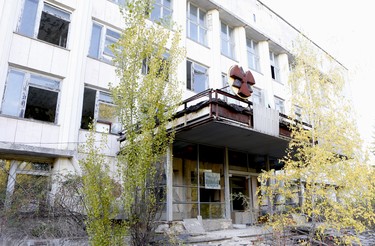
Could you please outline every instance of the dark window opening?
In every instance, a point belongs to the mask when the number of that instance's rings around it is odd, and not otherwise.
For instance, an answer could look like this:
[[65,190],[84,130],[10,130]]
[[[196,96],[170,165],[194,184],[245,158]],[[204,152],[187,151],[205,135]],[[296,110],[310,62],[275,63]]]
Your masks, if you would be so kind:
[[272,79],[276,79],[275,69],[274,66],[271,65],[271,75]]
[[188,61],[187,62],[187,89],[192,90],[192,75],[191,77],[192,73],[191,69],[192,65],[192,62]]
[[246,153],[245,153],[228,150],[228,155],[229,165],[233,166],[248,167],[247,162],[248,164],[247,155]]
[[41,17],[41,18],[38,35],[38,39],[54,44],[59,46],[66,47],[69,26],[69,22],[65,20],[59,18],[55,16],[43,11]]
[[141,71],[143,75],[149,74],[149,72],[148,59],[146,58],[142,60],[142,67]]
[[93,122],[94,118],[95,108],[96,95],[96,91],[92,89],[86,88],[84,90],[83,106],[82,110],[81,127],[83,129],[89,129],[89,125]]
[[[164,54],[160,61],[160,65],[158,66],[158,70],[156,74],[157,77],[165,77],[165,81],[168,81],[169,79],[169,72],[170,62],[167,60],[169,55],[168,54]],[[156,58],[144,58],[142,61],[141,73],[144,75],[146,75],[150,73],[151,72],[150,69],[151,69],[150,65],[152,61],[150,60],[153,59],[158,59]]]
[[25,113],[25,118],[29,118],[44,121],[51,122],[55,122],[56,110],[57,103],[58,97],[58,92],[51,91],[38,88],[29,86],[29,87]]
[[209,189],[201,188],[200,191],[200,202],[220,202],[220,190]]
[[201,162],[219,163],[223,163],[224,161],[224,150],[223,148],[211,147],[212,146],[199,145],[199,158]]
[[[233,210],[236,211],[244,211],[245,207],[246,201],[244,201],[245,197],[244,196],[249,196],[246,187],[248,186],[248,182],[246,178],[247,177],[241,177],[235,176],[237,177],[231,177],[230,180],[231,190],[231,194],[236,195],[235,199],[232,200]],[[240,194],[245,195],[241,196]]]

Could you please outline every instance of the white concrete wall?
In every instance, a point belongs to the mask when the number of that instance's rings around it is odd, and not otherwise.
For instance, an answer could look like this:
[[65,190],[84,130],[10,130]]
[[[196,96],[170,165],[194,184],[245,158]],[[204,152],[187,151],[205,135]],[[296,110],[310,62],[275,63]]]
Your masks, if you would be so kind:
[[[87,57],[91,35],[92,21],[95,20],[112,28],[120,30],[124,27],[124,22],[117,5],[107,0],[51,0],[45,1],[71,12],[71,18],[67,48],[58,47],[42,41],[24,36],[16,33],[16,29],[23,5],[23,0],[0,1],[0,100],[3,96],[9,66],[17,67],[61,79],[61,87],[57,125],[48,123],[15,118],[0,115],[0,141],[16,143],[33,142],[36,146],[77,151],[78,143],[85,140],[84,131],[80,130],[81,111],[83,100],[83,92],[85,84],[104,89],[108,88],[108,82],[116,83],[118,79],[115,74],[114,67],[108,63],[95,59]],[[182,36],[181,45],[186,47],[187,58],[209,68],[209,88],[222,88],[221,73],[227,73],[230,66],[237,64],[247,70],[246,35],[249,27],[259,33],[263,40],[257,40],[260,59],[260,71],[252,71],[258,88],[262,89],[264,97],[265,106],[269,105],[274,108],[274,96],[288,100],[287,80],[289,72],[289,62],[287,49],[291,48],[294,39],[300,35],[294,28],[290,26],[278,16],[256,0],[226,0],[194,1],[201,7],[216,5],[207,9],[208,45],[204,46],[186,38],[186,1],[173,0],[173,17],[178,26],[182,28]],[[226,12],[231,14],[228,25],[233,26],[236,45],[236,58],[232,59],[221,55],[220,32],[220,22]],[[271,78],[269,57],[270,41],[279,48],[279,64],[282,83],[276,82]],[[183,61],[178,68],[178,77],[183,83],[185,99],[196,93],[186,90],[186,61]],[[111,134],[108,149],[104,151],[107,156],[114,156],[118,150],[118,143]],[[71,159],[57,160],[59,167],[63,170],[63,166],[76,165],[75,157]],[[284,104],[288,111],[288,103]],[[58,143],[53,146],[49,143]]]

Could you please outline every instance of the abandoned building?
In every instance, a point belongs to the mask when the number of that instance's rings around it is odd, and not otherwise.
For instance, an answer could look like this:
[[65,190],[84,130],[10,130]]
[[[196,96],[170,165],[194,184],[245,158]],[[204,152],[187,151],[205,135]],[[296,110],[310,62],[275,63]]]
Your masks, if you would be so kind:
[[[231,200],[229,196],[240,192],[249,197],[254,217],[260,210],[257,200],[256,189],[259,184],[256,178],[262,170],[282,168],[278,160],[283,156],[290,134],[287,127],[288,117],[293,111],[299,116],[301,109],[288,100],[288,76],[293,57],[291,51],[297,37],[308,38],[259,0],[157,0],[149,21],[170,17],[184,29],[182,43],[186,50],[186,60],[179,66],[178,79],[184,82],[184,107],[176,116],[177,127],[176,138],[167,158],[167,188],[167,204],[163,220],[169,221],[200,217],[204,219],[231,219],[235,223],[251,223],[254,218],[243,217],[244,206],[240,200]],[[115,117],[102,116],[101,109],[114,106],[108,88],[108,83],[118,81],[111,61],[113,54],[108,47],[119,38],[123,22],[119,7],[125,0],[15,0],[0,1],[0,169],[5,170],[0,176],[0,196],[6,200],[19,189],[17,182],[25,176],[45,179],[44,187],[29,186],[38,191],[54,192],[55,186],[47,181],[59,173],[79,172],[79,144],[84,143],[90,119],[95,119],[97,134],[108,133],[108,140],[105,156],[114,158],[120,147],[117,134],[121,128]],[[318,52],[326,52],[309,39]],[[345,71],[345,67],[333,59]],[[240,88],[244,82],[247,88]]]

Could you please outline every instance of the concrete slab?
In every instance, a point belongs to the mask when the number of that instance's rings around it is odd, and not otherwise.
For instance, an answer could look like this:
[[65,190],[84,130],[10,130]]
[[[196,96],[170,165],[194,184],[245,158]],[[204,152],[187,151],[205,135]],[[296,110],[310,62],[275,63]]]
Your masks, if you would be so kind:
[[183,219],[183,224],[185,228],[188,233],[197,234],[205,234],[205,231],[201,222],[197,219]]

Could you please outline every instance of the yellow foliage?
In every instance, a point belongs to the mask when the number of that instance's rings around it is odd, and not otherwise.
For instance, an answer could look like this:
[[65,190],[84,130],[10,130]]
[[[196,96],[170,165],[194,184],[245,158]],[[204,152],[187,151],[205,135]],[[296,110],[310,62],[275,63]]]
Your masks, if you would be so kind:
[[[285,164],[282,172],[273,170],[263,173],[259,178],[262,183],[269,185],[261,188],[260,194],[273,208],[269,224],[276,230],[286,229],[287,219],[290,215],[297,213],[306,216],[312,225],[309,237],[323,238],[326,229],[340,230],[350,228],[357,233],[362,232],[365,228],[374,224],[375,220],[373,205],[375,193],[375,186],[372,177],[374,173],[373,169],[363,162],[361,143],[348,99],[344,95],[344,84],[342,67],[334,67],[330,57],[322,57],[318,55],[305,43],[301,43],[296,52],[295,61],[289,79],[290,87],[292,91],[292,104],[297,105],[302,108],[302,118],[307,124],[297,122],[290,126],[292,138],[284,158],[280,160]],[[275,203],[277,197],[282,197],[284,202],[282,206]],[[293,201],[297,201],[290,207],[286,201]],[[295,199],[298,192],[299,199]]]

